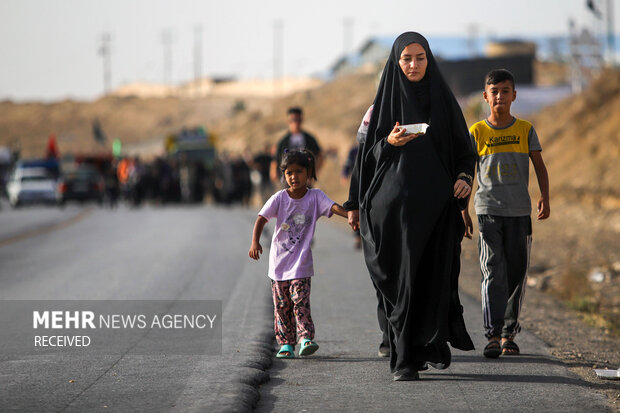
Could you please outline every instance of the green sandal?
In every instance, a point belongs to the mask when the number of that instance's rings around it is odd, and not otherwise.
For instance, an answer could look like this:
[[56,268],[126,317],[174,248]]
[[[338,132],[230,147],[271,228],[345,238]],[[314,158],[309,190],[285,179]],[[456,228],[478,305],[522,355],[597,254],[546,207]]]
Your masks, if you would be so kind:
[[282,345],[276,356],[278,358],[294,358],[294,347],[289,344],[285,344],[283,345]]
[[319,346],[319,345],[309,339],[303,339],[301,343],[301,346],[299,351],[299,355],[301,356],[305,356],[310,355],[314,353],[318,350]]

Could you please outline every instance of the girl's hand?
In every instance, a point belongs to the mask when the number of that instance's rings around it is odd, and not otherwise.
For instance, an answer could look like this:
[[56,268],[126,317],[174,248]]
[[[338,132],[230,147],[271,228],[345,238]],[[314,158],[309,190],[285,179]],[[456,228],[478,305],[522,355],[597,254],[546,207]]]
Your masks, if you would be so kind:
[[348,211],[347,216],[348,214],[348,223],[351,227],[353,231],[355,231],[359,229],[359,210],[351,210],[353,211]]
[[454,197],[459,198],[459,199],[466,198],[471,192],[471,187],[462,179],[457,179],[454,185]]
[[253,259],[258,260],[263,252],[262,247],[259,243],[255,243],[253,242],[251,247],[249,251],[249,257]]
[[399,147],[404,145],[410,141],[422,135],[422,133],[416,134],[405,134],[406,130],[405,129],[399,130],[397,127],[401,125],[397,121],[393,129],[390,133],[387,139],[388,143],[394,146]]

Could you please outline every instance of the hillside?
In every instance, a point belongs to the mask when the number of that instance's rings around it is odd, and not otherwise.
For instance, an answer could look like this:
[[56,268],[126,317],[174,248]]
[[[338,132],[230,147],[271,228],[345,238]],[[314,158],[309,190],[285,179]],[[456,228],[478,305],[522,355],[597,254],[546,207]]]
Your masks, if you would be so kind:
[[576,197],[584,201],[594,201],[603,207],[614,208],[620,207],[620,169],[617,164],[620,157],[620,71],[608,71],[603,74],[581,95],[567,99],[542,111],[534,120],[540,135],[545,141],[545,156],[552,164],[554,171],[560,172],[552,179],[554,192],[572,198]]
[[[108,96],[92,102],[64,101],[50,104],[38,103],[22,103],[18,104],[8,101],[0,102],[0,146],[10,145],[20,147],[23,157],[42,157],[49,134],[54,133],[57,137],[61,154],[89,151],[111,150],[111,141],[115,138],[120,138],[124,145],[130,147],[135,144],[153,141],[162,142],[165,136],[179,130],[184,126],[204,125],[208,126],[216,120],[229,115],[237,99],[233,97],[212,97],[200,99],[160,98],[141,99],[134,97],[122,97]],[[107,145],[101,146],[93,138],[92,123],[95,119],[99,120],[103,130],[108,138]],[[260,105],[265,99],[255,98],[245,102],[249,108]],[[163,149],[163,144],[156,147]]]
[[[620,210],[620,114],[620,71],[608,71],[582,93],[545,109],[528,119],[535,125],[544,148],[543,155],[550,174],[552,215],[548,221],[534,223],[534,244],[530,285],[552,293],[583,313],[586,318],[608,330],[620,330]],[[218,133],[220,149],[235,153],[259,151],[266,144],[274,144],[286,130],[286,108],[292,105],[304,106],[305,128],[314,134],[328,154],[317,184],[340,203],[346,199],[347,189],[339,180],[339,173],[348,150],[353,143],[360,120],[374,97],[377,79],[376,75],[360,74],[340,78],[316,88],[274,100],[244,97],[212,97],[203,99],[108,97],[92,102],[66,101],[52,104],[0,102],[0,146],[20,142],[23,156],[41,156],[49,133],[57,134],[61,153],[101,149],[92,138],[92,120],[98,118],[109,139],[120,137],[126,149],[147,143],[142,154],[153,155],[161,150],[164,136],[186,125],[202,124]],[[537,200],[537,184],[532,171],[531,189],[533,202]],[[590,282],[589,275],[595,271],[603,274],[603,282]],[[465,108],[468,125],[478,120],[467,114],[475,112]]]
[[[620,70],[604,72],[586,91],[545,109],[532,119],[543,144],[543,156],[548,168],[551,182],[552,214],[548,222],[536,223],[534,227],[535,248],[532,253],[532,261],[538,264],[532,282],[544,290],[549,289],[553,294],[581,312],[585,319],[605,329],[620,333],[620,166]],[[530,185],[533,195],[537,193],[537,184],[533,176]]]

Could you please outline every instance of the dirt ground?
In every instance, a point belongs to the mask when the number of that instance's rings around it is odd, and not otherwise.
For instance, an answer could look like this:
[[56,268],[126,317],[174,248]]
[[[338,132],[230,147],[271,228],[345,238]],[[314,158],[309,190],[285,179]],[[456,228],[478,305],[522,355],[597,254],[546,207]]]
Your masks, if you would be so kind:
[[[520,321],[523,327],[540,338],[551,347],[553,355],[566,364],[570,370],[588,382],[591,389],[604,393],[608,398],[610,405],[614,411],[620,412],[620,381],[603,380],[596,377],[594,368],[617,369],[620,365],[620,340],[606,329],[586,323],[581,315],[549,294],[543,292],[530,282],[527,288]],[[479,299],[480,295],[480,281],[477,252],[477,236],[473,241],[463,240],[462,267],[460,286],[466,293]],[[537,243],[542,243],[540,237],[534,239],[533,248],[537,248]],[[532,257],[532,267],[535,268],[538,264],[537,258]],[[535,275],[529,279],[541,278]],[[536,228],[533,236],[536,237]]]
[[[620,382],[596,379],[593,367],[617,369],[620,365],[620,184],[620,170],[617,166],[620,152],[620,71],[606,73],[586,91],[541,111],[530,119],[535,126],[541,141],[551,183],[551,217],[543,222],[534,222],[534,238],[527,292],[521,321],[523,326],[536,334],[552,347],[553,354],[568,365],[571,370],[588,381],[593,389],[606,393],[614,409],[620,412]],[[152,141],[158,146],[166,135],[188,125],[205,124],[219,134],[219,149],[236,153],[260,149],[266,144],[274,144],[286,129],[285,111],[289,105],[304,106],[307,130],[315,134],[327,155],[318,184],[334,201],[345,202],[348,189],[340,182],[339,174],[360,122],[375,93],[377,74],[361,74],[337,79],[316,89],[300,92],[275,100],[226,97],[214,97],[202,99],[149,99],[109,97],[93,102],[60,102],[52,104],[0,102],[0,145],[10,145],[17,141],[24,155],[39,156],[50,132],[57,133],[61,153],[93,149],[92,120],[98,117],[110,139],[119,136],[127,146]],[[479,297],[476,242],[464,241],[463,262],[477,276],[461,277],[461,287],[474,297]],[[532,169],[530,186],[533,204],[537,201],[537,185]],[[240,101],[246,109],[237,113],[232,110]],[[465,110],[468,125],[476,121]]]

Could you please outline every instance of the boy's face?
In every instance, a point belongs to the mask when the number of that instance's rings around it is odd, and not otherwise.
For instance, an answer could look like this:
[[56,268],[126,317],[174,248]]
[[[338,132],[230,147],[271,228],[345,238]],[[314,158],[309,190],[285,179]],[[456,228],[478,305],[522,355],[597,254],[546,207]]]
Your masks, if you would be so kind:
[[303,119],[301,114],[292,113],[288,115],[288,121],[289,131],[294,134],[296,133],[300,133],[301,131],[301,126]]
[[487,84],[483,93],[483,96],[485,100],[489,105],[492,111],[498,113],[509,113],[512,102],[516,99],[516,91],[509,79],[495,84]]

